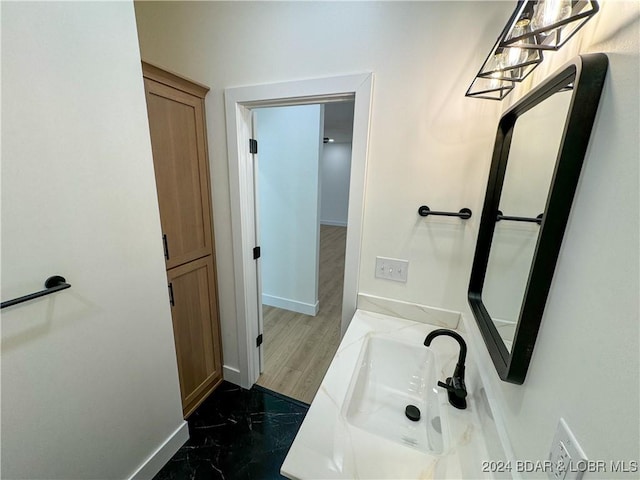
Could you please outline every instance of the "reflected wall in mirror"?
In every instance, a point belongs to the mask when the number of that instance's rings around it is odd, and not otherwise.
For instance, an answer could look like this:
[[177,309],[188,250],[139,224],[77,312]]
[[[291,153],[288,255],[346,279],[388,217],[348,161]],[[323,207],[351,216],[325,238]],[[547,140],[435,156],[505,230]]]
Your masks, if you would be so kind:
[[519,117],[514,127],[499,205],[499,211],[492,241],[482,296],[483,302],[508,350],[511,348],[540,229],[538,216],[543,214],[566,121],[571,99],[571,89],[557,92]]
[[500,378],[511,383],[523,384],[530,361],[584,158],[587,149],[609,61],[604,53],[579,56],[524,97],[503,114],[498,127],[468,292],[469,303]]

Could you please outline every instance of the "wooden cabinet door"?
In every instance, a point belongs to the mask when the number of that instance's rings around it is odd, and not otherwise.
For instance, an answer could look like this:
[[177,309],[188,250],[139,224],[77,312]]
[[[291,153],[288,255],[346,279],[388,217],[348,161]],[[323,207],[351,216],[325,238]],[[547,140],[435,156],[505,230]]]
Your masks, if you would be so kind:
[[167,270],[212,253],[212,231],[210,211],[208,167],[206,147],[204,109],[203,99],[155,81],[145,78],[145,89],[162,229],[165,238]]
[[222,373],[217,300],[213,256],[208,256],[167,271],[172,304],[172,313],[175,343],[184,415],[190,414],[199,404],[222,380]]

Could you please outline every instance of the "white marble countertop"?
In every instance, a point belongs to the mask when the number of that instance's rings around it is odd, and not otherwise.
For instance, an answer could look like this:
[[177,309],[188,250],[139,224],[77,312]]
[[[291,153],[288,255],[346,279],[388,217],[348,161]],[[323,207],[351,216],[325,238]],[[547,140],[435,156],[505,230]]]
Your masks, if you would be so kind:
[[[491,474],[483,472],[483,461],[491,460],[482,431],[478,410],[483,408],[472,390],[467,393],[468,408],[460,411],[449,404],[445,389],[437,388],[443,427],[444,451],[440,455],[424,453],[414,448],[400,444],[361,429],[349,423],[342,412],[353,374],[366,338],[372,334],[382,334],[422,346],[427,333],[440,327],[375,313],[357,310],[302,425],[281,468],[281,473],[291,479],[417,479],[440,478],[492,478]],[[453,373],[459,352],[458,342],[448,337],[439,337],[432,342],[431,347],[436,352],[436,371],[442,381]],[[467,385],[468,389],[470,370],[467,366]],[[478,374],[473,367],[471,373]]]

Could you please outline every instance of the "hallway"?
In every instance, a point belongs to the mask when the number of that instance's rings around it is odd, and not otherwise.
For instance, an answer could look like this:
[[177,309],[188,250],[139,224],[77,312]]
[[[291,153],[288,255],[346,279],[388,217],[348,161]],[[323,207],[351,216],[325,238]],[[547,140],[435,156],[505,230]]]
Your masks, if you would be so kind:
[[321,225],[319,283],[319,299],[320,309],[316,317],[264,305],[264,368],[256,384],[309,404],[315,395],[340,342],[340,331],[346,235],[346,227]]

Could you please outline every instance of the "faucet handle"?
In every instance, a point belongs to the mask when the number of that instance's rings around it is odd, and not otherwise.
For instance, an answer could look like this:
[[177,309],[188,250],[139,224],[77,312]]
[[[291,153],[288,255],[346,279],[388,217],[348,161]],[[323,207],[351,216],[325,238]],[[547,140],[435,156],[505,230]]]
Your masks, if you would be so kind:
[[444,388],[449,392],[454,394],[460,398],[465,398],[467,395],[466,387],[463,380],[459,378],[448,377],[446,383],[438,381],[437,385]]
[[467,394],[466,387],[462,378],[456,377],[448,377],[445,382],[438,381],[437,385],[447,390],[449,401],[453,406],[459,409],[465,409],[467,406],[466,398]]

